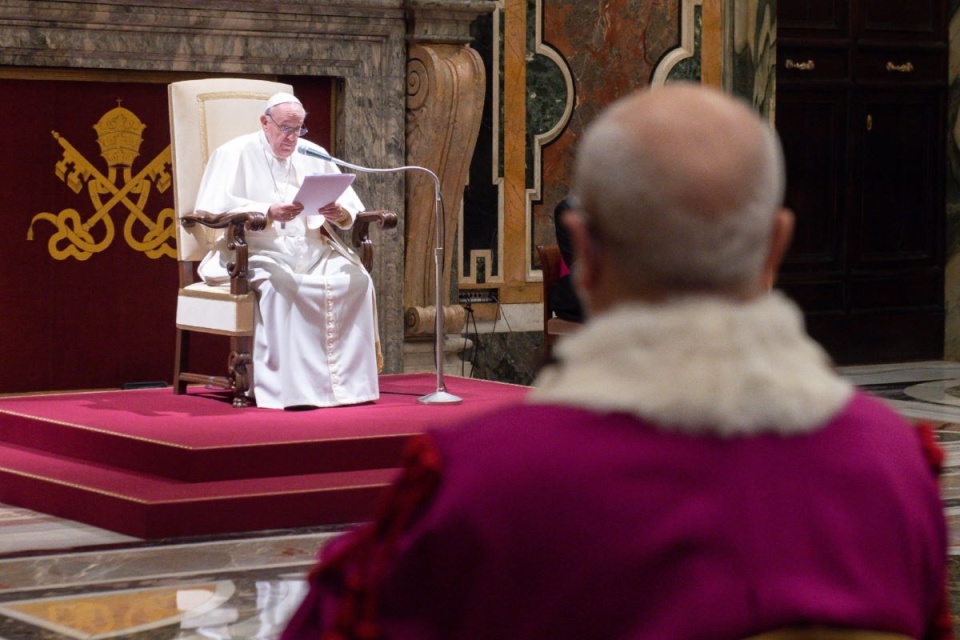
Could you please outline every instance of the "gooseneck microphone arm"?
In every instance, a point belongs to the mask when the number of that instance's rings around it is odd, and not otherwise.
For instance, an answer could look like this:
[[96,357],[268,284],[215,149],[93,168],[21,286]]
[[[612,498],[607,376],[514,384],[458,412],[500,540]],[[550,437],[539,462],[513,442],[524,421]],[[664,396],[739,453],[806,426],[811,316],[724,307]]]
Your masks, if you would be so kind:
[[434,254],[435,260],[435,338],[436,390],[417,399],[422,404],[458,404],[462,402],[461,398],[447,392],[443,377],[444,318],[441,288],[444,246],[443,237],[444,224],[440,180],[434,172],[422,166],[409,165],[392,168],[373,168],[356,165],[331,156],[318,147],[302,144],[297,146],[297,151],[301,154],[320,159],[357,171],[369,173],[391,173],[409,171],[419,171],[427,174],[433,179],[435,195],[435,227],[436,233]]

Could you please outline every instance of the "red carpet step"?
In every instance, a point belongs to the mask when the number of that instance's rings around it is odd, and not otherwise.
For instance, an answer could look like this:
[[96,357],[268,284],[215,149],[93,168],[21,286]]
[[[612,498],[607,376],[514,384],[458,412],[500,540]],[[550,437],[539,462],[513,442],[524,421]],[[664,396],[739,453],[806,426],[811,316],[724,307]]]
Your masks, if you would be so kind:
[[412,434],[456,424],[460,420],[524,398],[527,387],[456,377],[445,377],[447,391],[464,399],[461,405],[423,405],[417,399],[437,389],[432,373],[381,376],[381,399],[374,404],[301,411],[232,408],[229,395],[197,389],[177,397],[170,388],[9,397],[0,399],[0,501],[142,538],[159,538],[355,522],[368,518],[376,497],[393,476],[403,444]]

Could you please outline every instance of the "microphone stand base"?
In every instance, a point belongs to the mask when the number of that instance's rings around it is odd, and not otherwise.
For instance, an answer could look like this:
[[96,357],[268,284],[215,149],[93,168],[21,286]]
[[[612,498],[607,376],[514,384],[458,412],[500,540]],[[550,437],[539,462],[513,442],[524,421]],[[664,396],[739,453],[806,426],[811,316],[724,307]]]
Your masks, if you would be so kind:
[[444,391],[439,390],[429,394],[418,398],[418,402],[422,404],[458,404],[462,403],[462,399],[459,397]]

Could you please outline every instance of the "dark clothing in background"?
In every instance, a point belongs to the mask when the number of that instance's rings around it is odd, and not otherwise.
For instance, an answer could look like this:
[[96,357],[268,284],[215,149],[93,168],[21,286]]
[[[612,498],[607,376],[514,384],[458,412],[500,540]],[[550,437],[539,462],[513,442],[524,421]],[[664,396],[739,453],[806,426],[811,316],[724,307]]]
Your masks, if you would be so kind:
[[[562,319],[575,322],[583,322],[584,318],[581,304],[574,290],[571,273],[567,272],[560,277],[550,295],[550,304],[556,316]],[[572,243],[567,231],[561,220],[562,214],[571,207],[565,198],[554,208],[554,219],[557,242],[560,251],[568,271],[572,269],[575,258]]]

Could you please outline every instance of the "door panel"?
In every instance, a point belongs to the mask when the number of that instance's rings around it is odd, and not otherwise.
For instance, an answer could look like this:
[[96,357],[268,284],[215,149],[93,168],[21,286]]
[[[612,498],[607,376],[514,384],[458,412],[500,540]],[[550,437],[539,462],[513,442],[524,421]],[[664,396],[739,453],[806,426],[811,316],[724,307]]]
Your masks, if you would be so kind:
[[940,116],[943,110],[938,95],[919,91],[874,90],[861,93],[854,118],[853,139],[858,143],[855,155],[858,159],[856,178],[858,198],[851,208],[852,220],[850,251],[851,266],[855,269],[933,266],[940,263],[942,239],[940,231],[943,214],[939,195],[943,188],[939,175],[942,132]]
[[859,35],[865,39],[886,39],[920,41],[938,41],[944,31],[946,11],[946,3],[938,0],[863,0],[859,5],[859,15],[856,19]]
[[802,307],[810,334],[824,346],[839,365],[942,357],[944,328],[945,149],[947,53],[946,0],[856,0],[841,3],[830,0],[778,0],[778,49],[776,125],[784,145],[788,176],[786,203],[797,213],[796,237],[785,259],[778,285]]
[[787,184],[786,205],[795,213],[797,225],[791,249],[784,266],[785,273],[809,269],[828,270],[838,273],[843,265],[844,232],[842,222],[846,204],[846,150],[847,94],[845,88],[838,90],[799,90],[783,87],[778,93],[776,125],[783,144],[787,167]]
[[839,37],[847,37],[849,21],[849,1],[843,0],[779,0],[777,4],[778,35],[782,37],[808,37],[815,36],[820,38]]

